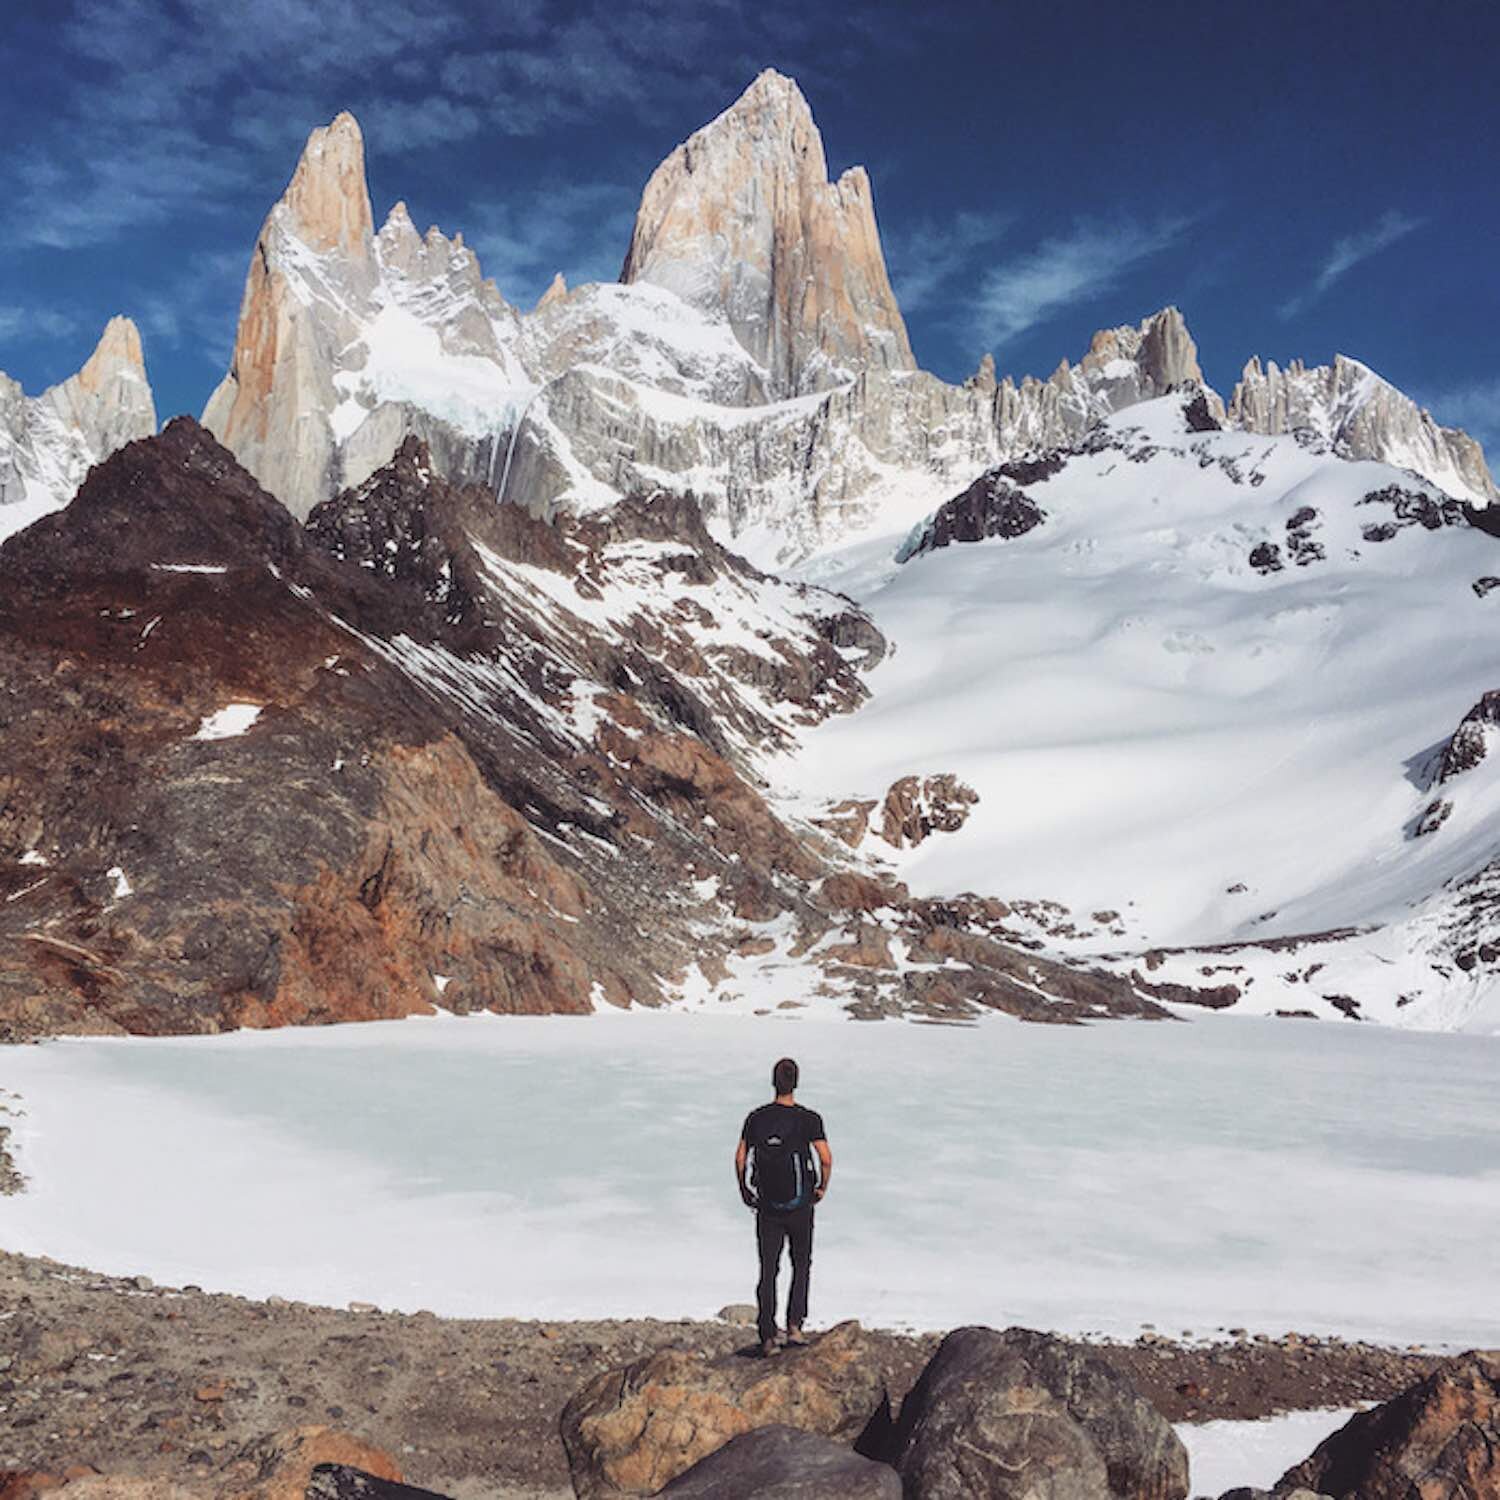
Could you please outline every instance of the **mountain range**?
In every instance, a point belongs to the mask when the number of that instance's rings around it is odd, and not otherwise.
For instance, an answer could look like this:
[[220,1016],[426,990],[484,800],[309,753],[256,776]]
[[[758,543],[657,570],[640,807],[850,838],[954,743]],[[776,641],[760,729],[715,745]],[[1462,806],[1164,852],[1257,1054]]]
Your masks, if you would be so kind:
[[1099,334],[1045,379],[999,379],[991,357],[961,386],[918,369],[884,263],[868,174],[858,167],[830,182],[821,139],[797,84],[771,71],[666,159],[646,184],[618,284],[554,285],[532,310],[511,307],[459,234],[420,233],[400,202],[376,228],[358,123],[346,113],[314,132],[253,248],[230,367],[201,415],[159,433],[134,325],[116,318],[80,374],[36,398],[0,385],[0,538],[0,734],[9,748],[0,814],[0,1022],[14,1035],[77,1030],[182,1031],[454,1009],[585,1011],[606,1003],[843,1007],[855,1014],[959,1019],[986,1008],[1046,1021],[1171,1014],[1193,1006],[1442,1026],[1498,1026],[1490,749],[1500,660],[1485,649],[1482,616],[1499,584],[1484,453],[1352,358],[1314,367],[1249,361],[1227,400],[1205,384],[1193,339],[1175,307]]

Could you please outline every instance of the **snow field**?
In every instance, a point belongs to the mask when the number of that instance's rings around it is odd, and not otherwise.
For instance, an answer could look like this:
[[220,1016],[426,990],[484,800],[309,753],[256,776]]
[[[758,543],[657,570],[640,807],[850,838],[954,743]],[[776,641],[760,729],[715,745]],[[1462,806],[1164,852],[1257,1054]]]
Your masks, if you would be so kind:
[[1307,1458],[1324,1439],[1341,1428],[1358,1409],[1324,1409],[1287,1413],[1261,1421],[1216,1421],[1199,1424],[1178,1423],[1176,1430],[1189,1453],[1191,1494],[1216,1496],[1233,1487],[1246,1486],[1269,1489],[1287,1469]]
[[[868,678],[872,702],[811,732],[777,771],[781,792],[803,812],[847,796],[879,797],[901,775],[955,772],[981,795],[964,828],[899,854],[874,845],[919,896],[972,890],[1009,899],[1053,899],[1083,916],[1101,908],[1121,911],[1127,937],[1099,934],[1092,951],[1238,941],[1402,921],[1446,883],[1491,859],[1500,780],[1487,764],[1444,789],[1456,810],[1436,835],[1413,840],[1409,830],[1435,794],[1422,784],[1421,768],[1486,689],[1500,682],[1500,649],[1472,580],[1500,567],[1495,541],[1470,528],[1407,526],[1386,542],[1366,541],[1363,528],[1392,518],[1390,506],[1361,503],[1366,494],[1394,484],[1421,491],[1417,478],[1376,463],[1353,463],[1306,451],[1290,439],[1183,431],[1177,397],[1130,408],[1105,424],[1122,446],[1071,458],[1060,474],[1027,490],[1048,518],[1019,539],[953,545],[896,566],[897,532],[814,559],[803,576],[860,598],[895,649]],[[1308,506],[1317,513],[1308,533],[1327,556],[1300,567],[1289,556],[1288,523]],[[1251,548],[1268,539],[1282,547],[1283,570],[1261,577],[1248,564]],[[1358,976],[1394,1019],[1395,997],[1371,963]],[[1464,1004],[1446,996],[1440,1024],[1462,1022]],[[1404,1024],[1436,1024],[1419,1006],[1399,1018]]]
[[742,1116],[767,1096],[770,1064],[787,1051],[803,1064],[805,1100],[826,1114],[837,1167],[820,1219],[812,1321],[941,1328],[974,1322],[1133,1336],[1141,1323],[1208,1336],[1229,1326],[1469,1347],[1500,1342],[1490,1276],[1500,1225],[1500,1042],[1351,1027],[1302,1028],[1253,1020],[1057,1029],[997,1021],[968,1029],[637,1013],[588,1019],[457,1018],[181,1040],[67,1041],[11,1053],[5,1083],[25,1100],[15,1145],[32,1187],[2,1208],[7,1248],[163,1282],[340,1304],[353,1299],[453,1315],[702,1317],[749,1294],[755,1277],[750,1218],[734,1193],[729,1164]]

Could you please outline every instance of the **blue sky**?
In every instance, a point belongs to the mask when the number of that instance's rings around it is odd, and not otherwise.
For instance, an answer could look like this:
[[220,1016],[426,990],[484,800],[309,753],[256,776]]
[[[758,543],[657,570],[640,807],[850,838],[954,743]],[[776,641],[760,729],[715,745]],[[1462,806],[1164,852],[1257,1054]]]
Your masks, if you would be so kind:
[[262,217],[286,184],[307,130],[349,107],[363,123],[376,217],[405,197],[417,222],[463,230],[510,301],[529,306],[559,268],[573,281],[617,276],[640,188],[658,161],[769,64],[799,78],[823,132],[832,169],[868,165],[889,263],[920,361],[946,378],[962,378],[989,349],[1002,372],[1047,374],[1062,356],[1077,358],[1095,328],[1138,319],[1171,301],[1184,308],[1210,380],[1226,392],[1248,355],[1325,361],[1335,350],[1357,356],[1500,451],[1500,87],[1500,8],[1490,3],[1366,4],[942,4],[582,0],[6,0],[0,20],[3,221],[0,225],[0,366],[33,392],[77,369],[109,313],[127,311],[141,324],[160,414],[199,410],[226,365],[246,262]]

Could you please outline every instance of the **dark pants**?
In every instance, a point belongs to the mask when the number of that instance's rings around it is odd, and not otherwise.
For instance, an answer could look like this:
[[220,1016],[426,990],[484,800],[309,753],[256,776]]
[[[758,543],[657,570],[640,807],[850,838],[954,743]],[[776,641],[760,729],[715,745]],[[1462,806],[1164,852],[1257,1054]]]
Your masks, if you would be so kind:
[[814,1209],[810,1206],[787,1214],[757,1212],[756,1228],[760,1273],[757,1289],[758,1331],[762,1342],[775,1338],[777,1330],[776,1311],[776,1289],[783,1242],[789,1243],[792,1272],[787,1312],[788,1326],[800,1327],[806,1319],[811,1265]]

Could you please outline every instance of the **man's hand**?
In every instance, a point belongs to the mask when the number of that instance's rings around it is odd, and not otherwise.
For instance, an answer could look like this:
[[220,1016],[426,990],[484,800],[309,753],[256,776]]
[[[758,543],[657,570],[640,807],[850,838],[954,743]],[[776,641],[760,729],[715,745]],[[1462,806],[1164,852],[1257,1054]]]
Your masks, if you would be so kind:
[[814,1204],[820,1203],[824,1199],[827,1190],[825,1186],[820,1184],[816,1189],[813,1196],[813,1200]]
[[753,1210],[758,1208],[758,1201],[756,1195],[743,1180],[740,1184],[740,1191],[742,1200],[747,1207]]

